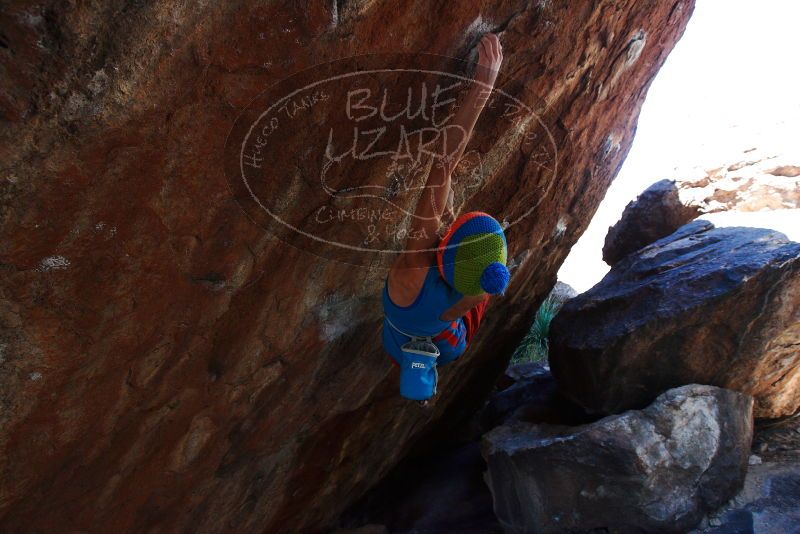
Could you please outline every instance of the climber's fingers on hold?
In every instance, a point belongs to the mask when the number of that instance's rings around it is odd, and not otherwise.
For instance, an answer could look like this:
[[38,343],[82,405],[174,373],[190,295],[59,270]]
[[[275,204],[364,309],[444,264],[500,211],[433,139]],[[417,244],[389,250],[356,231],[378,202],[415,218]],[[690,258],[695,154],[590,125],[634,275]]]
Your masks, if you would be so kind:
[[479,41],[478,47],[479,64],[483,65],[487,64],[488,51],[487,50],[485,36]]
[[496,58],[498,51],[497,36],[491,33],[487,33],[484,37],[485,38],[492,57],[494,59]]
[[482,37],[481,42],[485,43],[488,55],[494,60],[498,59],[501,55],[501,45],[499,39],[497,35],[493,33],[487,33]]
[[480,44],[482,48],[483,54],[485,57],[490,58],[492,51],[491,47],[491,43],[486,34],[480,39]]
[[494,33],[486,33],[481,39],[478,45],[478,62],[481,66],[494,71],[498,70],[502,61],[502,52],[499,38]]

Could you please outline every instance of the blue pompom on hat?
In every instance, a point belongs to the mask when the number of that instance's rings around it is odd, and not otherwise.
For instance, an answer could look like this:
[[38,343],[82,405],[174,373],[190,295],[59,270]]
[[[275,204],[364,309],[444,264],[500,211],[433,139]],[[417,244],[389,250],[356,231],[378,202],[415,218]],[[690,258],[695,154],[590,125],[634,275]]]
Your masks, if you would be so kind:
[[480,278],[480,285],[486,293],[495,294],[503,293],[509,281],[510,275],[508,270],[505,265],[499,262],[493,262],[485,268]]

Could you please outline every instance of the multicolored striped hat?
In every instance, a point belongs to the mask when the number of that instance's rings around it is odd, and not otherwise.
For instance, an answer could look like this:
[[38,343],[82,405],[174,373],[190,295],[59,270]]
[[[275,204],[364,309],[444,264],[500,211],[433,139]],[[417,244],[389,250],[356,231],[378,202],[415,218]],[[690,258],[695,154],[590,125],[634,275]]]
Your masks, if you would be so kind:
[[437,252],[437,261],[440,274],[449,285],[464,295],[479,295],[484,292],[492,294],[503,294],[508,284],[510,276],[506,267],[507,255],[507,243],[502,227],[492,216],[480,211],[472,211],[461,215],[452,224],[442,239]]

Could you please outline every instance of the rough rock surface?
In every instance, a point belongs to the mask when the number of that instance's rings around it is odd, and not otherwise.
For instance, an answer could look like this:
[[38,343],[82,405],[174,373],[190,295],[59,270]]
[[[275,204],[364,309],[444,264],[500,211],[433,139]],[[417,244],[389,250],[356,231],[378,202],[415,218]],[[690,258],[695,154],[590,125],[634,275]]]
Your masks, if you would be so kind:
[[577,296],[578,292],[568,284],[558,281],[551,291],[549,297],[560,304],[562,304],[571,298]]
[[[704,171],[698,176],[689,176],[676,179],[666,179],[655,183],[627,205],[620,220],[609,229],[603,249],[603,260],[612,266],[626,256],[663,237],[669,235],[688,222],[702,215],[729,212],[747,213],[792,210],[784,213],[786,222],[797,217],[797,211],[800,207],[800,162],[796,157],[767,155],[755,148],[742,155],[743,160]],[[768,222],[769,228],[785,231]]]
[[[478,408],[528,326],[527,322],[555,282],[557,269],[585,228],[628,151],[646,89],[684,29],[694,1],[503,2],[483,9],[475,2],[374,2],[121,2],[68,3],[11,1],[0,11],[0,277],[0,480],[0,531],[110,531],[295,532],[325,526],[386,473],[415,444]],[[231,196],[224,172],[223,146],[237,116],[267,87],[318,63],[356,54],[406,51],[463,57],[482,31],[501,31],[509,94],[535,108],[552,139],[555,166],[545,170],[535,156],[545,143],[538,137],[521,150],[512,125],[474,137],[469,148],[493,157],[481,194],[466,199],[461,209],[528,209],[536,198],[536,214],[508,230],[513,277],[506,297],[494,303],[467,355],[441,376],[438,401],[428,412],[398,397],[397,375],[380,347],[380,291],[389,262],[376,259],[359,267],[323,259],[282,242],[251,222]],[[325,130],[309,128],[286,152],[324,141]],[[288,213],[299,215],[310,203],[286,203]],[[366,176],[373,170],[368,160],[358,167]]]
[[[686,534],[729,534],[733,533],[770,534],[795,533],[800,532],[800,467],[796,464],[781,464],[769,462],[749,465],[744,487],[730,502],[709,516],[697,529],[690,531]],[[758,456],[751,456],[755,463]]]
[[644,410],[631,410],[577,427],[523,423],[519,422],[501,426],[483,437],[482,453],[488,464],[487,482],[493,494],[495,511],[506,532],[580,532],[603,528],[616,532],[683,532],[699,523],[706,512],[717,509],[741,488],[746,473],[752,435],[752,396],[708,385],[690,384],[666,391]]
[[[482,477],[486,464],[476,446],[481,435],[469,432],[460,433],[454,444],[428,454],[406,459],[393,469],[390,474],[341,517],[338,529],[332,534],[385,534],[389,532],[445,532],[479,534],[502,531],[492,509],[491,494]],[[690,534],[780,534],[797,532],[800,527],[800,483],[800,414],[779,419],[755,420],[747,472],[742,489],[719,508],[710,511]],[[475,428],[481,428],[488,422],[500,420],[502,424],[514,421],[574,426],[598,420],[579,421],[563,409],[553,386],[553,380],[543,362],[517,364],[508,368],[505,378],[512,384],[492,394],[482,412],[477,414]]]
[[697,220],[619,262],[595,287],[567,302],[551,324],[550,367],[563,393],[588,410],[608,414],[631,408],[641,408],[666,389],[690,383],[712,384],[754,395],[756,417],[776,417],[793,413],[800,408],[800,278],[800,244],[788,241],[784,235],[770,230],[750,228],[716,228],[708,221]]
[[527,362],[511,366],[498,380],[498,384],[502,389],[493,393],[477,415],[479,434],[485,433],[500,425],[513,420],[554,424],[575,425],[586,423],[599,418],[583,411],[580,407],[562,395],[546,363],[542,362]]
[[381,525],[387,532],[484,534],[503,531],[493,511],[492,497],[483,475],[487,467],[479,449],[480,436],[497,426],[512,420],[565,425],[578,425],[596,420],[559,395],[554,381],[545,362],[527,362],[510,366],[481,410],[474,415],[467,425],[450,435],[449,441],[440,445],[436,450],[405,459],[392,470],[388,476],[341,516],[336,534],[353,534],[370,525]]
[[333,532],[345,534],[346,529],[361,528],[371,524],[382,525],[388,533],[501,533],[502,529],[493,511],[492,496],[483,479],[486,465],[481,455],[478,442],[474,441],[456,447],[450,448],[419,458],[410,458],[405,460],[341,518],[341,529]]
[[[455,445],[418,457],[405,459],[379,484],[342,516],[337,534],[385,534],[389,532],[446,532],[478,534],[502,531],[492,509],[491,494],[481,475],[487,467],[473,441],[481,435],[460,433]],[[710,511],[690,534],[780,534],[797,532],[800,527],[800,466],[800,414],[777,419],[755,420],[747,471],[742,489],[719,508]],[[564,405],[555,393],[552,377],[542,362],[519,364],[509,367],[504,378],[512,384],[492,394],[483,411],[475,418],[485,424],[473,425],[478,429],[488,422],[500,420],[502,424],[514,421],[574,426],[597,420],[579,421],[563,409]]]
[[696,529],[686,534],[726,534],[737,533],[764,534],[800,533],[800,413],[793,416],[770,420],[755,420],[753,441],[744,485],[740,492],[718,509],[709,514]]

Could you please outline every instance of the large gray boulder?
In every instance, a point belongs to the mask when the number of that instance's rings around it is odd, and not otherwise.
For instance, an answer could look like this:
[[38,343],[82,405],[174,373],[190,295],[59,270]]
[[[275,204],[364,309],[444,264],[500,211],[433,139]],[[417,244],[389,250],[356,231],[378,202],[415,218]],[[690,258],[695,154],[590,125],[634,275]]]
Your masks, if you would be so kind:
[[580,426],[538,424],[516,421],[498,427],[483,437],[481,449],[488,466],[486,480],[493,494],[495,512],[507,533],[543,533],[582,532],[601,528],[624,533],[643,532],[682,533],[698,524],[706,513],[717,508],[733,496],[742,486],[746,471],[752,435],[752,396],[708,385],[690,384],[665,392],[643,411],[631,410]]
[[642,408],[667,389],[689,383],[711,384],[754,395],[756,417],[776,417],[796,412],[800,403],[800,244],[789,241],[783,234],[766,229],[733,227],[716,229],[709,221],[697,220],[619,262],[594,288],[568,301],[551,323],[549,364],[561,392],[590,412],[609,414],[632,408]]

